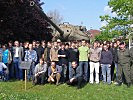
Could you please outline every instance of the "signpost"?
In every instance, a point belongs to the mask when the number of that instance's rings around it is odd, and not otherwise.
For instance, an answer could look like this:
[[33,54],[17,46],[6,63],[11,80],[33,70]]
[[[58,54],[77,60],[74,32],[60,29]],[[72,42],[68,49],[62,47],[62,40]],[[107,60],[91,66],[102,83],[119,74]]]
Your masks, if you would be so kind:
[[19,68],[22,69],[26,70],[25,71],[25,91],[27,87],[26,88],[27,78],[27,70],[30,69],[31,63],[30,61],[22,61]]

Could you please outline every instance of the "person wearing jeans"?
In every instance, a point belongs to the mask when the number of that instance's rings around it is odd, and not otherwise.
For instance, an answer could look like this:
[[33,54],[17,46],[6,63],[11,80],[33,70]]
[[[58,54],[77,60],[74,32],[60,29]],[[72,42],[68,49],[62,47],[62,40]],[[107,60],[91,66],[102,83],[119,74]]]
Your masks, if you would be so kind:
[[19,68],[20,64],[22,60],[22,58],[24,53],[23,52],[23,47],[21,47],[19,46],[19,42],[17,41],[14,42],[15,46],[14,48],[13,46],[13,55],[14,53],[13,58],[13,63],[14,67],[15,71],[14,69],[15,73],[15,78],[21,80],[23,79],[23,76],[22,69]]
[[[113,58],[112,55],[111,51],[109,51],[107,46],[108,45],[104,44],[103,49],[104,49],[101,53],[101,57],[100,61],[102,69],[103,80],[103,84],[104,83],[108,82],[106,83],[111,84],[111,66]],[[106,74],[107,72],[107,76]],[[107,80],[106,81],[106,79],[107,79]]]
[[95,74],[95,80],[98,85],[99,81],[99,68],[100,64],[99,63],[101,55],[101,51],[97,46],[97,42],[94,42],[93,47],[94,48],[90,48],[90,83],[93,84],[94,82],[94,77],[93,79],[94,74],[94,70],[95,68],[95,72],[96,76]]
[[88,80],[88,59],[89,53],[89,49],[86,45],[86,41],[84,40],[82,40],[82,46],[78,48],[79,52],[79,66],[80,66],[82,70],[80,71],[83,71],[83,77],[86,83]]

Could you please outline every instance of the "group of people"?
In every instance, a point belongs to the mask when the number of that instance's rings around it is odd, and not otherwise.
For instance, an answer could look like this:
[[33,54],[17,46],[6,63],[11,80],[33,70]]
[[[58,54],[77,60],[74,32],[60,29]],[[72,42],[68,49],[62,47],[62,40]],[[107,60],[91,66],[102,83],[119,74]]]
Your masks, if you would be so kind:
[[29,81],[33,81],[33,85],[40,84],[44,84],[48,82],[51,83],[56,83],[54,84],[58,85],[61,83],[66,83],[69,85],[77,85],[77,88],[81,88],[83,83],[85,83],[89,82],[91,84],[95,84],[93,83],[99,84],[102,80],[104,84],[108,84],[110,85],[113,81],[116,85],[120,86],[122,83],[126,83],[129,88],[132,83],[133,83],[133,48],[129,49],[127,48],[125,43],[121,41],[117,40],[116,42],[106,42],[108,41],[100,42],[96,41],[92,44],[90,44],[84,40],[79,41],[67,42],[68,43],[61,42],[58,38],[58,40],[54,42],[36,41],[32,41],[32,44],[27,41],[23,43],[18,42],[20,41],[11,42],[11,41],[6,44],[1,45],[0,50],[0,79],[3,75],[5,80],[15,79],[20,80],[24,80],[24,70],[20,68],[22,60],[23,61],[28,62],[30,62],[30,69],[27,70],[27,78]]

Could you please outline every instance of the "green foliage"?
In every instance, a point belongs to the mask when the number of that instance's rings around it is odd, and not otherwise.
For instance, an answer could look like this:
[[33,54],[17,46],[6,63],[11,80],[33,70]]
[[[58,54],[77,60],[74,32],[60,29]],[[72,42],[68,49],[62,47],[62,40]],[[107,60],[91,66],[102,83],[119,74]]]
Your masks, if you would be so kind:
[[126,85],[123,85],[119,87],[112,84],[113,85],[108,85],[101,83],[99,85],[95,84],[94,85],[88,84],[84,87],[82,89],[78,90],[74,87],[69,86],[65,84],[59,85],[60,86],[52,85],[50,84],[33,86],[29,81],[27,84],[27,91],[24,90],[24,82],[17,81],[15,82],[0,82],[0,100],[132,100],[133,98],[133,87],[129,88],[126,87]]
[[[117,16],[113,17],[113,16],[106,15],[102,16],[100,16],[101,21],[103,21],[107,23],[107,25],[102,27],[101,29],[102,33],[102,34],[96,37],[96,39],[111,40],[110,39],[120,35],[121,35],[125,34],[124,35],[128,34],[130,30],[131,30],[130,25],[133,24],[133,19],[131,19],[131,16],[133,16],[133,0],[111,0],[108,2],[108,6],[112,9],[112,13],[116,13]],[[119,34],[116,34],[117,33]]]

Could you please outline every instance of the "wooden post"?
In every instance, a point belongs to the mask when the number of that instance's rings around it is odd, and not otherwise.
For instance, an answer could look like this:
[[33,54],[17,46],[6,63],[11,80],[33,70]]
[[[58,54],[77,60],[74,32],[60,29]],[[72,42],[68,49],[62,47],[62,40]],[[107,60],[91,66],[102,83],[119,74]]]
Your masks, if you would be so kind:
[[25,68],[25,89],[26,91],[26,87],[27,77],[27,70]]

